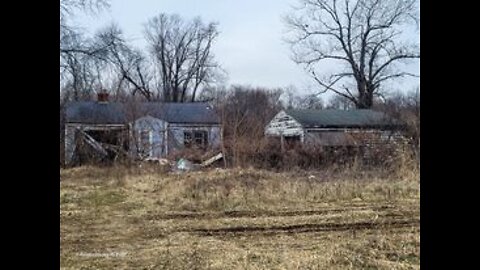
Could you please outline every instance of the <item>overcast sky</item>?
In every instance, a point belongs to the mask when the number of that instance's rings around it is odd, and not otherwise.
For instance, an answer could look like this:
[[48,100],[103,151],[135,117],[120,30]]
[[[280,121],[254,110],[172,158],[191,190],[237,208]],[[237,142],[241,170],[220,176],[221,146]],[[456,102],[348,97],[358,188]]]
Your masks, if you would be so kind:
[[[186,19],[191,19],[199,15],[204,22],[214,21],[219,23],[219,29],[220,33],[213,48],[213,52],[216,59],[228,73],[228,79],[227,84],[241,84],[268,87],[284,87],[292,85],[302,92],[315,87],[313,80],[306,75],[303,69],[291,60],[289,47],[282,39],[285,35],[286,27],[282,20],[283,16],[291,10],[291,6],[296,4],[298,0],[168,0],[110,0],[111,8],[97,16],[91,16],[77,15],[74,21],[77,25],[82,26],[88,33],[93,34],[96,30],[113,22],[117,23],[134,45],[140,48],[145,48],[146,44],[143,35],[144,24],[151,18],[161,13],[175,13]],[[419,84],[419,79],[405,79],[389,86],[394,90],[411,89]],[[408,65],[408,71],[419,75],[419,60],[412,65]],[[411,32],[412,38],[419,39],[418,33]]]

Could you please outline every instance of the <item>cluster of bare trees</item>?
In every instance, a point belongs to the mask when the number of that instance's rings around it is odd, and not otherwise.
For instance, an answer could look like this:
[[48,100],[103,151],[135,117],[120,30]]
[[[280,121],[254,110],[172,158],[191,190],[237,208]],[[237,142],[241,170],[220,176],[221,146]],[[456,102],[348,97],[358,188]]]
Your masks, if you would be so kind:
[[148,101],[161,100],[171,102],[180,102],[195,101],[202,97],[200,93],[202,89],[220,81],[224,78],[221,68],[214,60],[211,48],[218,35],[217,24],[213,23],[206,24],[198,17],[189,22],[176,15],[161,14],[148,20],[144,30],[147,46],[145,50],[138,49],[131,44],[118,25],[113,24],[100,30],[92,37],[87,38],[76,27],[69,25],[69,18],[79,11],[88,12],[98,12],[107,7],[109,2],[101,0],[62,0],[60,7],[61,12],[60,39],[60,60],[61,92],[63,99],[74,100],[90,99],[94,91],[101,89],[109,89],[113,97],[120,99],[130,96],[140,96]]
[[[202,89],[215,89],[211,86],[224,80],[225,75],[212,55],[212,46],[219,34],[217,23],[203,23],[199,17],[189,21],[175,15],[161,14],[148,20],[145,25],[144,36],[149,48],[142,50],[134,47],[127,39],[118,26],[114,25],[102,29],[94,37],[86,38],[78,29],[71,25],[69,18],[79,12],[97,13],[109,7],[108,0],[60,0],[60,61],[61,87],[65,98],[77,100],[90,97],[93,89],[109,89],[120,98],[130,95],[138,95],[148,100],[160,100],[176,102],[195,101],[202,98]],[[382,86],[385,82],[407,76],[417,76],[403,70],[400,64],[420,58],[419,47],[415,40],[406,39],[402,32],[409,27],[419,23],[418,0],[298,0],[300,5],[286,18],[286,23],[291,31],[287,38],[291,45],[294,61],[302,65],[318,84],[320,90],[314,95],[290,98],[291,106],[318,108],[325,107],[318,95],[329,90],[335,94],[336,107],[351,108],[372,108],[377,97],[382,95]],[[331,70],[319,73],[317,68],[326,66]]]
[[[417,0],[299,0],[300,4],[292,14],[286,17],[286,22],[292,32],[288,38],[292,48],[294,61],[302,65],[322,89],[319,93],[330,91],[337,95],[349,100],[358,108],[371,108],[375,99],[380,93],[381,85],[387,81],[407,76],[417,76],[401,70],[400,63],[415,59],[420,57],[418,45],[415,41],[402,37],[403,30],[412,23],[419,25]],[[318,74],[316,69],[320,66],[328,66],[330,70]]]
[[95,46],[91,40],[87,39],[77,27],[71,24],[71,18],[80,12],[94,13],[102,10],[108,7],[108,2],[101,0],[61,0],[60,3],[60,87],[61,90],[69,89],[61,92],[61,98],[66,99],[73,99],[78,100],[83,98],[86,94],[86,89],[92,89],[95,75],[94,73],[95,67],[98,62],[98,55],[103,49]]
[[156,67],[161,78],[160,81],[161,92],[165,100],[174,102],[195,101],[200,86],[215,82],[219,65],[214,61],[211,50],[212,45],[215,39],[218,35],[217,24],[215,23],[204,24],[199,17],[190,22],[183,21],[178,15],[171,15],[161,14],[151,19],[146,26],[146,35],[150,48],[151,56],[155,59]]
[[235,85],[228,88],[216,89],[212,102],[216,109],[222,120],[223,136],[223,141],[227,155],[231,156],[230,165],[239,166],[250,164],[252,155],[260,151],[264,148],[266,141],[264,137],[264,130],[265,126],[278,111],[283,108],[281,97],[283,89],[273,89]]
[[324,100],[317,95],[313,94],[301,94],[294,86],[290,86],[283,89],[282,88],[283,104],[284,108],[289,109],[321,109],[325,108],[325,104]]

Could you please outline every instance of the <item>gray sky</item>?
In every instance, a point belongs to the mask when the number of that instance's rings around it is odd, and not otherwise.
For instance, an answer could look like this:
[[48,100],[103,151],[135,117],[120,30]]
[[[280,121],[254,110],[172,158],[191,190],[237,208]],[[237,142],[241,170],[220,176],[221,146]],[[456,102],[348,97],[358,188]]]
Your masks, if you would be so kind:
[[[306,75],[302,68],[291,60],[289,46],[282,40],[286,29],[281,17],[291,10],[290,6],[296,4],[298,0],[170,0],[110,0],[111,8],[97,16],[77,15],[74,22],[85,29],[88,33],[93,34],[96,30],[113,22],[117,23],[134,45],[140,48],[145,48],[146,44],[143,37],[143,28],[148,19],[161,13],[176,13],[185,19],[190,19],[196,16],[200,16],[204,22],[215,21],[219,23],[219,29],[220,33],[213,48],[213,52],[216,59],[228,73],[228,79],[227,84],[242,84],[254,86],[272,87],[284,87],[292,85],[302,92],[307,89],[314,89],[315,85],[312,79]],[[404,89],[409,90],[418,85],[420,79],[404,79],[389,86],[394,90]],[[419,74],[419,61],[412,65],[409,65],[407,71]],[[412,32],[412,38],[418,39],[418,34]]]

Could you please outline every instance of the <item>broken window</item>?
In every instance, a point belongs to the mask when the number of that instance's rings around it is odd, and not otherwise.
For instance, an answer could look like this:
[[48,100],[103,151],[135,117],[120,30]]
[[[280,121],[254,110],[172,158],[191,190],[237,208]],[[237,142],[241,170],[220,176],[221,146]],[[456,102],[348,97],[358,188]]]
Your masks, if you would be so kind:
[[285,145],[287,149],[292,149],[298,147],[301,143],[301,137],[298,135],[294,136],[286,136],[284,137]]
[[197,146],[200,147],[206,147],[208,144],[208,132],[206,131],[185,131],[184,134],[184,146],[187,147]]
[[192,132],[188,131],[185,131],[184,134],[184,146],[186,147],[190,147],[192,143]]

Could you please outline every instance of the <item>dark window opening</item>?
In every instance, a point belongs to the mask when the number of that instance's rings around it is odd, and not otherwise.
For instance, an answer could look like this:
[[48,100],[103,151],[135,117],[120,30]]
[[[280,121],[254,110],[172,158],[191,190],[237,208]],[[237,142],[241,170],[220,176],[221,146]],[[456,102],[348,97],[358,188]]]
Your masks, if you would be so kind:
[[206,131],[185,131],[184,134],[184,146],[188,148],[194,146],[204,148],[208,146],[208,132]]
[[286,149],[292,149],[300,146],[301,144],[301,137],[299,136],[286,136],[284,137]]

